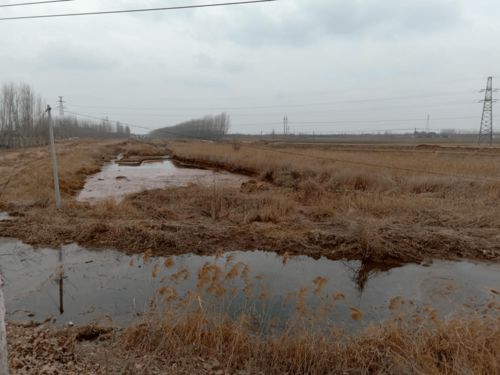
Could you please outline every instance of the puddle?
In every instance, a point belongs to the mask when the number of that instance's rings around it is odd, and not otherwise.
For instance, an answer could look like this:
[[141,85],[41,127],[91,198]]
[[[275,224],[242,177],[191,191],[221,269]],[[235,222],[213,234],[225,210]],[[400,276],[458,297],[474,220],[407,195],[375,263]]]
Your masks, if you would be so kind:
[[77,197],[77,201],[95,202],[99,200],[110,199],[115,199],[119,200],[128,194],[140,192],[146,190],[156,189],[177,186],[181,187],[186,186],[192,183],[211,186],[215,184],[219,186],[240,186],[242,182],[246,181],[245,177],[222,171],[217,171],[192,168],[184,168],[178,167],[170,160],[153,160],[146,161],[138,165],[123,165],[113,162],[107,165],[98,173],[88,178],[84,187]]
[[[292,258],[287,261],[275,254],[262,252],[233,252],[218,258],[211,256],[183,255],[170,258],[152,258],[145,260],[142,255],[129,256],[115,251],[90,251],[75,245],[67,245],[61,250],[43,249],[37,250],[16,240],[0,239],[0,261],[8,319],[16,321],[42,320],[52,315],[60,325],[68,322],[85,323],[110,318],[117,324],[126,324],[148,310],[158,290],[168,291],[182,298],[190,292],[199,290],[205,309],[212,305],[236,317],[242,312],[258,316],[265,320],[275,319],[282,322],[290,318],[301,306],[312,311],[324,311],[324,318],[342,328],[357,329],[370,323],[384,320],[402,312],[412,313],[432,306],[443,318],[453,313],[469,313],[482,312],[492,302],[500,303],[500,265],[463,262],[436,262],[429,266],[409,265],[384,272],[371,274],[362,292],[356,282],[356,272],[362,265],[358,262],[343,262],[324,259],[315,260],[301,256]],[[220,285],[201,283],[216,279],[223,281]],[[205,272],[200,271],[206,264]]]

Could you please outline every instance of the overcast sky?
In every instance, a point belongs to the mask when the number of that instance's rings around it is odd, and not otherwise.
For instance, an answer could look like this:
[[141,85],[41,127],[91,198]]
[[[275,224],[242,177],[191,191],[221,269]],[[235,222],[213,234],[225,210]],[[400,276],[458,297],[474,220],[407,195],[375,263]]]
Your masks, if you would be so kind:
[[[282,118],[286,114],[293,132],[331,132],[425,128],[427,114],[431,116],[431,129],[449,128],[474,129],[479,127],[482,106],[478,102],[489,75],[500,77],[500,21],[500,1],[493,0],[280,0],[275,2],[217,8],[133,14],[0,22],[0,82],[25,82],[31,84],[53,106],[60,94],[64,96],[68,110],[98,117],[104,116],[151,129],[175,124],[184,120],[225,111],[231,115],[233,132],[259,133],[282,130]],[[77,0],[66,3],[0,9],[0,17],[37,14],[168,6],[219,2],[219,0],[158,0],[144,1],[122,0]],[[133,128],[133,132],[144,133],[145,129]],[[23,2],[11,0],[0,4]]]

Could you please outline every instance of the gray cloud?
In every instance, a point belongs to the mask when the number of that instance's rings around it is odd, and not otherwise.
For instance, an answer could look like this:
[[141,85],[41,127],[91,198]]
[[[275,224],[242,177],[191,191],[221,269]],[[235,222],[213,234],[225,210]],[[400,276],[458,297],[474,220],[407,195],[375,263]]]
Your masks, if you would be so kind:
[[419,34],[431,34],[454,27],[463,21],[460,7],[457,1],[451,0],[356,0],[351,1],[331,0],[295,0],[295,1],[271,3],[267,5],[233,12],[231,17],[217,18],[207,21],[200,21],[204,24],[203,32],[197,36],[203,39],[228,39],[238,43],[253,45],[285,44],[298,46],[319,41],[324,38],[366,38],[370,39],[389,38]]
[[120,63],[118,60],[97,51],[90,49],[84,49],[74,46],[65,46],[51,45],[49,48],[41,49],[35,58],[38,64],[45,69],[51,69],[75,71],[88,71],[109,70],[113,70],[119,67]]
[[[0,67],[2,82],[25,81],[33,85],[49,101],[63,94],[69,108],[96,116],[109,114],[110,118],[152,128],[226,109],[231,115],[234,131],[263,132],[272,130],[286,112],[297,131],[333,131],[420,126],[418,122],[398,122],[393,120],[412,118],[468,116],[474,120],[431,123],[436,128],[453,126],[470,129],[477,128],[481,110],[477,90],[484,86],[487,75],[499,75],[500,55],[494,36],[500,34],[500,27],[495,18],[500,10],[499,0],[281,0],[274,3],[171,12],[13,22],[0,22]],[[57,11],[87,11],[138,7],[138,2],[133,0],[100,1],[88,0],[59,6],[55,4],[25,9],[12,9],[9,14],[46,13]],[[414,95],[431,95],[437,92],[445,97],[346,104],[346,100],[402,97]],[[165,5],[165,0],[149,0],[139,4],[154,7]],[[298,125],[302,121],[317,122],[324,125]],[[169,0],[169,4],[183,4],[187,0]],[[189,0],[190,3],[201,3],[205,0]],[[393,119],[386,123],[373,120]],[[329,102],[342,104],[316,105]]]

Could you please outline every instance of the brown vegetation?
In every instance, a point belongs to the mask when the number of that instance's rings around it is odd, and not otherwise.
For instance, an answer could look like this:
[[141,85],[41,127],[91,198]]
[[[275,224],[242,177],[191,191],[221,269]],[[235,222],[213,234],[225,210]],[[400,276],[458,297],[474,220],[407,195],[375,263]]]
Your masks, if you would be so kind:
[[0,235],[19,238],[31,244],[55,245],[75,241],[92,247],[113,247],[130,252],[152,251],[156,254],[169,254],[189,252],[214,253],[223,250],[248,250],[261,249],[283,253],[356,259],[381,266],[434,258],[467,258],[496,260],[500,259],[499,228],[500,169],[496,152],[491,156],[475,155],[474,151],[446,154],[397,149],[386,152],[364,150],[360,152],[316,148],[298,149],[243,144],[236,149],[230,144],[180,142],[167,144],[178,161],[247,173],[254,177],[238,189],[221,186],[216,188],[197,186],[148,191],[130,196],[120,203],[103,202],[93,206],[73,201],[74,194],[83,186],[85,176],[96,171],[103,162],[120,153],[129,161],[165,155],[168,151],[164,145],[130,142],[93,144],[82,142],[59,145],[61,184],[64,199],[64,209],[58,212],[52,207],[52,186],[48,153],[40,148],[26,152],[4,152],[2,170],[6,182],[0,182],[0,205],[14,216],[14,220],[0,223]]
[[215,321],[200,312],[194,312],[181,318],[167,316],[159,322],[151,320],[128,328],[124,331],[85,327],[83,331],[98,332],[88,339],[78,339],[82,328],[55,329],[48,326],[9,326],[10,364],[14,374],[60,373],[69,374],[162,374],[166,372],[173,374],[207,373],[212,374],[317,374],[338,373],[361,374],[377,373],[392,374],[495,374],[500,372],[499,321],[492,318],[466,320],[457,318],[447,321],[431,320],[425,325],[407,325],[400,323],[388,323],[381,326],[369,328],[359,335],[347,336],[335,330],[322,333],[303,330],[264,337],[254,334],[247,319],[243,317],[237,321],[219,318]]
[[[313,146],[292,148],[285,145],[188,143],[178,142],[171,144],[109,141],[98,143],[77,141],[58,144],[63,209],[58,211],[53,206],[49,153],[45,148],[0,152],[0,210],[7,210],[14,219],[0,222],[0,236],[13,236],[32,244],[56,246],[69,241],[100,248],[113,247],[130,252],[144,252],[145,256],[193,252],[211,254],[229,250],[269,250],[285,254],[284,261],[293,254],[358,259],[384,268],[398,263],[437,258],[500,259],[499,230],[500,168],[498,151],[414,149],[397,147],[352,149]],[[346,335],[333,329],[318,332],[300,325],[269,336],[258,335],[249,316],[232,320],[220,314],[207,314],[200,301],[199,308],[180,314],[177,308],[123,330],[62,328],[9,325],[10,363],[14,373],[34,373],[35,369],[49,373],[141,373],[245,373],[412,373],[441,374],[470,373],[487,374],[500,372],[499,320],[494,317],[461,318],[439,321],[431,312],[428,320],[397,321],[370,328],[357,335]],[[76,202],[74,198],[87,176],[98,170],[102,164],[121,153],[128,162],[163,156],[171,152],[179,162],[241,172],[252,177],[239,188],[192,186],[149,191],[131,195],[120,202],[105,201],[94,205]],[[175,290],[166,288],[158,291],[164,299],[176,298]],[[350,309],[353,320],[363,320],[363,311]],[[314,291],[320,293],[325,280],[314,279]],[[398,301],[393,300],[388,307],[397,311]],[[362,285],[365,278],[361,272],[357,281]],[[339,292],[333,300],[346,298]],[[167,257],[165,267],[172,266]]]

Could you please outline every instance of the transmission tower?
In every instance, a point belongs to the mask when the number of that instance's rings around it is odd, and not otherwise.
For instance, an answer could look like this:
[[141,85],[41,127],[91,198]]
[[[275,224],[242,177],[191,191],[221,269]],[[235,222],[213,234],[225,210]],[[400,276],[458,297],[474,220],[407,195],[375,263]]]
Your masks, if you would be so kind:
[[484,142],[488,142],[491,146],[493,142],[493,104],[496,100],[493,99],[493,91],[494,93],[492,82],[493,77],[489,77],[487,83],[486,89],[480,91],[485,93],[485,99],[481,101],[483,104],[483,110],[480,129],[478,139],[478,145]]
[[283,119],[283,131],[284,135],[288,135],[289,133],[289,128],[290,130],[288,123],[288,117],[286,114]]
[[64,105],[65,101],[63,100],[63,96],[59,96],[58,104],[59,114],[62,118],[64,115]]

